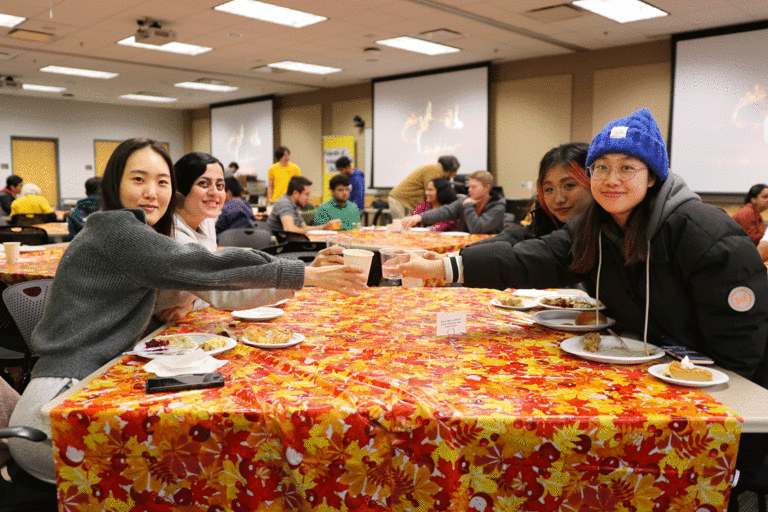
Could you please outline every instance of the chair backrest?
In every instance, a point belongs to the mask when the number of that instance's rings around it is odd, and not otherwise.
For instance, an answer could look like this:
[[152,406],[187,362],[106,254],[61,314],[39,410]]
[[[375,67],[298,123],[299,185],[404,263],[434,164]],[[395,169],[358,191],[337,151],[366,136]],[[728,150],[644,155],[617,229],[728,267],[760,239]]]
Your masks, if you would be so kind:
[[312,261],[319,251],[325,248],[325,242],[317,242],[297,240],[289,240],[276,245],[271,245],[260,250],[277,257],[282,257]]
[[[0,301],[0,347],[25,354],[30,355],[30,350],[25,340],[15,322],[4,301]],[[1,288],[5,289],[6,287],[3,283]]]
[[276,238],[278,244],[282,244],[284,242],[289,240],[310,241],[310,239],[305,235],[301,233],[290,232],[281,230],[276,230],[272,232]]
[[29,344],[32,332],[42,318],[49,299],[53,281],[52,279],[28,281],[12,285],[1,292],[3,300],[26,342]]
[[36,224],[40,224],[47,223],[55,221],[55,215],[47,214],[16,214],[11,217],[10,222],[11,225],[20,225],[31,226]]
[[17,241],[24,245],[44,245],[49,243],[48,233],[43,229],[31,226],[0,226],[0,243],[4,242]]
[[257,249],[261,249],[271,244],[271,233],[267,230],[251,228],[233,228],[222,232],[218,236],[218,245],[223,246],[245,247]]

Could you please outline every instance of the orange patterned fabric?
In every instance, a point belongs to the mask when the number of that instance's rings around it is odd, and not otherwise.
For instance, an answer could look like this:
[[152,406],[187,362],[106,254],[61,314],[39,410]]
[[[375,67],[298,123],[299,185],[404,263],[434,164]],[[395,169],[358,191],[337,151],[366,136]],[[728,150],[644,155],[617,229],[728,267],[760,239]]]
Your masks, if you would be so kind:
[[22,252],[18,263],[13,265],[8,265],[4,260],[0,260],[0,280],[8,285],[15,284],[21,282],[39,279],[50,279],[54,278],[59,262],[67,246],[51,246],[41,251],[29,252]]
[[[143,392],[145,360],[130,355],[52,411],[51,419],[57,466],[60,510],[177,510],[204,511],[305,510],[310,511],[429,510],[482,511],[683,510],[726,511],[742,419],[701,390],[671,386],[650,376],[646,365],[616,366],[588,362],[563,353],[558,344],[570,334],[514,324],[505,312],[489,308],[489,300],[502,294],[493,290],[372,288],[355,299],[316,289],[303,290],[284,306],[285,315],[272,322],[307,336],[303,344],[288,349],[264,350],[241,344],[216,357],[230,361],[220,370],[227,380],[224,388],[151,395]],[[231,321],[229,313],[208,309],[192,314],[166,332],[214,332],[214,325]],[[438,338],[434,335],[437,312],[467,310],[467,334]],[[238,336],[249,323],[242,322],[231,329]]]
[[49,235],[54,234],[69,234],[68,226],[66,222],[55,222],[51,223],[38,224],[34,226],[45,230]]
[[[425,249],[442,254],[458,250],[476,241],[484,239],[490,236],[481,234],[464,236],[449,236],[431,232],[407,232],[399,233],[383,230],[367,230],[356,229],[340,232],[341,235],[351,237],[353,245],[360,245],[376,247],[395,247]],[[308,235],[314,241],[324,241],[326,236]]]

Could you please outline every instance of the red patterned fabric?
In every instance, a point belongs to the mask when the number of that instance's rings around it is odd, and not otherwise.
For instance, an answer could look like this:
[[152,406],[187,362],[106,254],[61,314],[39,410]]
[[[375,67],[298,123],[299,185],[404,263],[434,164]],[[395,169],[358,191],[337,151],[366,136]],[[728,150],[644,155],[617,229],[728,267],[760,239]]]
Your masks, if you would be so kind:
[[[303,290],[284,306],[285,314],[272,323],[305,335],[305,343],[288,349],[264,350],[240,344],[217,357],[230,362],[220,369],[227,381],[223,388],[152,395],[144,394],[144,360],[129,355],[53,410],[51,419],[58,474],[59,504],[61,511],[94,510],[310,510],[314,511],[425,510],[485,511],[688,510],[726,511],[742,419],[701,390],[668,385],[647,373],[649,365],[615,366],[588,362],[563,353],[558,344],[571,335],[536,327],[514,325],[513,317],[488,305],[501,291],[464,289],[372,288],[355,299],[316,289]],[[167,332],[214,332],[214,325],[231,321],[229,313],[208,309],[190,315]],[[436,312],[467,310],[467,334],[436,338]],[[239,336],[248,323],[229,328]]]
[[[432,232],[404,232],[400,233],[384,230],[369,230],[356,229],[342,232],[341,234],[352,238],[352,244],[376,247],[394,247],[424,249],[436,252],[441,254],[458,250],[474,242],[492,236],[482,234],[463,236],[450,236]],[[314,241],[325,241],[325,235],[308,235]]]
[[28,252],[22,252],[18,263],[13,265],[9,265],[3,260],[0,266],[0,280],[8,285],[14,284],[25,281],[40,279],[50,279],[54,278],[59,262],[66,248],[65,246],[52,246],[40,251]]

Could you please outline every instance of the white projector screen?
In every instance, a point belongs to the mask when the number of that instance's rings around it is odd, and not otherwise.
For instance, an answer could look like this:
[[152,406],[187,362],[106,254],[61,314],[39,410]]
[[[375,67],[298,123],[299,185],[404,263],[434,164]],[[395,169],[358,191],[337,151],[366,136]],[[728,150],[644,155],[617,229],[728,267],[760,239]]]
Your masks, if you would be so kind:
[[373,147],[372,184],[374,188],[390,188],[396,186],[409,174],[422,165],[437,163],[438,156],[455,154],[461,165],[460,173],[465,174],[488,169],[488,83],[489,65],[472,68],[434,73],[412,77],[384,79],[373,81]]
[[221,161],[225,168],[232,162],[237,162],[241,170],[255,171],[259,180],[266,181],[268,168],[273,164],[273,102],[271,98],[230,105],[212,106],[211,111],[211,142],[212,154]]
[[671,170],[683,177],[690,188],[696,192],[745,194],[753,184],[768,182],[768,51],[768,25],[763,24],[760,30],[731,29],[727,32],[682,35],[674,38],[675,57],[670,164]]

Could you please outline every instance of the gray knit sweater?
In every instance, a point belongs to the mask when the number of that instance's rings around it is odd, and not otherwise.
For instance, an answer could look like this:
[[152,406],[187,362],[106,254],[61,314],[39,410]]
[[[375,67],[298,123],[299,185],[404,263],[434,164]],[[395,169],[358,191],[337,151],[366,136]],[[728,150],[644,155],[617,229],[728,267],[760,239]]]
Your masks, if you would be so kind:
[[278,259],[256,250],[224,249],[213,253],[196,244],[181,245],[169,237],[157,233],[144,222],[144,213],[139,210],[119,210],[93,213],[88,219],[85,227],[72,242],[64,254],[57,270],[49,303],[41,321],[33,333],[31,343],[39,358],[32,377],[67,377],[82,379],[122,352],[132,348],[149,322],[153,309],[157,289],[206,290],[237,289],[259,287],[266,288],[301,289],[304,279],[304,264],[298,260]]

